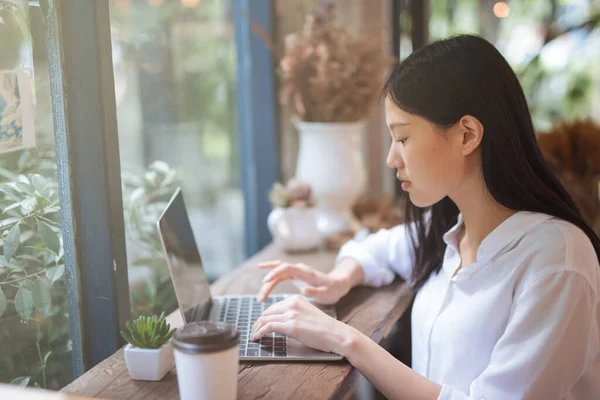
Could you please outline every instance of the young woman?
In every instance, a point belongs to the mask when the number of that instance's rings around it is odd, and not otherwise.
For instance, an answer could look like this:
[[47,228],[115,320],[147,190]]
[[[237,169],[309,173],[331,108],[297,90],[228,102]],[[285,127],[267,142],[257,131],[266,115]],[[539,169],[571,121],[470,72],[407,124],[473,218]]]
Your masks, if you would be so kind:
[[253,327],[254,340],[274,331],[284,333],[312,347],[344,355],[377,389],[390,399],[557,399],[584,400],[600,398],[600,240],[582,219],[571,198],[546,167],[538,148],[526,100],[517,78],[501,54],[488,42],[476,36],[463,35],[436,42],[417,51],[395,67],[385,87],[386,121],[393,141],[387,159],[410,198],[406,211],[407,223],[389,230],[381,230],[360,242],[352,241],[341,247],[334,270],[326,275],[303,264],[264,263],[261,268],[271,268],[257,297],[264,299],[276,284],[288,279],[301,279],[309,284],[301,293],[323,303],[334,303],[353,287],[361,284],[378,287],[391,283],[397,273],[417,290],[412,316],[412,369],[408,368],[363,334],[345,324],[329,317],[299,296],[270,306]]

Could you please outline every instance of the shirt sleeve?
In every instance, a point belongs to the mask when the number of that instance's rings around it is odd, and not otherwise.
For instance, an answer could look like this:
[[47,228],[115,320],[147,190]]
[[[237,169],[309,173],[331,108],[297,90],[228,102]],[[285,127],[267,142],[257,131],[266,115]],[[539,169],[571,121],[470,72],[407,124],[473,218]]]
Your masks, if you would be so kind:
[[443,385],[438,400],[493,399],[563,399],[570,387],[577,383],[585,371],[598,355],[600,351],[598,297],[587,279],[582,275],[573,271],[549,272],[526,285],[515,297],[506,330],[499,340],[492,352],[488,366],[471,384],[468,393],[461,392],[449,385]]
[[340,250],[337,257],[336,262],[344,258],[351,258],[357,261],[363,269],[365,277],[363,284],[369,286],[378,287],[389,284],[394,280],[395,273],[399,275],[405,280],[409,280],[412,273],[413,257],[412,247],[407,233],[405,225],[399,225],[390,229],[382,229],[375,233],[371,234],[361,241],[352,240],[344,244]]

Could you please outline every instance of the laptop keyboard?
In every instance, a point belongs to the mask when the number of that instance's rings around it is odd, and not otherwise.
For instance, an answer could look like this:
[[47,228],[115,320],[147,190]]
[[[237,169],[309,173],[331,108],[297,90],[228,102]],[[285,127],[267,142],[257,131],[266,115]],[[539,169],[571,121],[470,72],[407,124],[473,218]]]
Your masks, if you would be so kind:
[[266,335],[257,342],[252,341],[250,337],[251,329],[255,321],[261,316],[263,311],[271,305],[284,299],[284,296],[270,296],[263,304],[254,298],[249,297],[241,298],[226,298],[219,317],[220,321],[236,325],[240,333],[239,355],[249,357],[287,357],[286,336],[280,333],[273,333]]

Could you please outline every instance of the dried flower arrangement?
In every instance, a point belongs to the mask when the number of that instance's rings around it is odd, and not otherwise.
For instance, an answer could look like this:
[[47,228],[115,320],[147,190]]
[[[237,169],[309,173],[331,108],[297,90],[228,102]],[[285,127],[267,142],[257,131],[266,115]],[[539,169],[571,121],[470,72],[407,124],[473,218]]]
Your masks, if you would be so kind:
[[365,230],[369,233],[374,233],[381,229],[389,229],[400,224],[404,221],[402,210],[400,206],[400,201],[391,196],[386,196],[377,199],[373,198],[369,198],[365,196],[359,199],[353,206],[352,210],[356,220],[351,230],[344,232],[340,232],[327,238],[326,243],[327,250],[338,251],[344,243],[354,238],[359,231]]
[[305,183],[295,179],[291,179],[286,185],[284,185],[276,181],[269,193],[269,200],[274,208],[285,208],[289,207],[304,208],[315,207],[315,201],[312,192],[311,186]]
[[538,143],[544,157],[550,168],[561,182],[577,204],[585,219],[599,235],[600,232],[600,125],[588,119],[579,121],[565,122],[556,125],[549,132],[542,132],[538,134]]
[[[283,55],[279,59],[278,73],[281,77],[279,98],[282,105],[289,107],[295,118],[307,122],[355,122],[366,118],[377,101],[389,67],[395,60],[384,53],[382,35],[365,35],[355,39],[346,29],[335,24],[335,8],[333,2],[323,2],[320,7],[307,16],[302,32],[285,35]],[[254,26],[257,34],[275,51],[271,40],[260,27]]]

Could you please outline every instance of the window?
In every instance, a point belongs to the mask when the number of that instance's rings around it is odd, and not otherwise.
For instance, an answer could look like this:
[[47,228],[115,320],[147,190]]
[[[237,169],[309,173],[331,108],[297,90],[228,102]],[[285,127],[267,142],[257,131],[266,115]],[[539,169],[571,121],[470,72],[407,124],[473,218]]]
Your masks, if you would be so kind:
[[[254,252],[269,241],[259,223],[266,220],[266,191],[278,173],[274,145],[273,99],[265,95],[272,71],[266,49],[246,40],[239,49],[233,45],[249,35],[249,25],[239,26],[243,13],[258,15],[261,22],[269,21],[270,1],[146,0],[112,0],[108,2],[77,2],[10,0],[0,0],[0,249],[0,381],[58,389],[116,351],[122,343],[118,331],[131,316],[175,310],[176,303],[156,231],[156,219],[176,186],[182,186],[198,243],[211,281],[237,265],[245,258],[244,239],[253,238]],[[35,121],[35,147],[4,152],[15,145],[22,121]],[[240,80],[236,59],[240,53],[249,58],[241,65],[261,67],[245,69]],[[31,112],[22,114],[17,107],[31,91]],[[246,118],[239,124],[248,134],[238,134],[237,117],[242,110],[244,116],[262,115],[260,120]],[[32,89],[28,91],[12,76],[16,68]],[[239,91],[245,92],[238,111],[236,101]],[[260,165],[244,161],[262,157]],[[129,266],[125,262],[125,246],[129,255]],[[238,39],[234,41],[234,15]],[[260,80],[258,88],[248,84]],[[124,279],[128,269],[130,282]],[[117,118],[120,146],[117,141]]]
[[115,88],[124,198],[125,223],[132,316],[175,310],[177,304],[155,225],[157,218],[176,187],[181,185],[196,239],[209,278],[213,280],[240,263],[244,256],[244,200],[240,183],[240,170],[236,116],[236,58],[231,0],[161,0],[135,1],[111,0],[111,25]]
[[[15,86],[14,74],[18,71],[28,70],[27,81],[31,84],[36,147],[0,154],[0,241],[2,248],[0,259],[0,382],[12,382],[54,389],[59,389],[72,380],[71,342],[69,328],[60,217],[52,114],[46,45],[45,20],[39,7],[29,7],[26,1],[0,1],[0,38],[0,139],[4,145],[6,132],[11,129],[25,130],[23,121],[30,115],[24,112],[27,94],[25,86]],[[21,114],[16,110],[15,105],[21,105]]]

